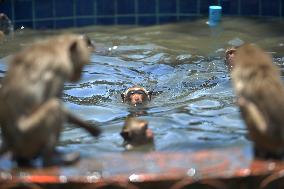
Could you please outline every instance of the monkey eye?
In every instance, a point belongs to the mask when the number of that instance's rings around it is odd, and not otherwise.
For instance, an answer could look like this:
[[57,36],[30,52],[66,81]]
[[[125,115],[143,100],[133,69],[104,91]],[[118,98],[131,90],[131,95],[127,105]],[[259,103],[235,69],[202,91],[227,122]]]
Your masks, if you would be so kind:
[[130,96],[134,94],[148,95],[144,92],[146,91],[140,90],[131,90],[133,91],[129,91],[127,95]]
[[226,51],[226,54],[231,55],[235,53],[236,51],[236,49],[230,49]]

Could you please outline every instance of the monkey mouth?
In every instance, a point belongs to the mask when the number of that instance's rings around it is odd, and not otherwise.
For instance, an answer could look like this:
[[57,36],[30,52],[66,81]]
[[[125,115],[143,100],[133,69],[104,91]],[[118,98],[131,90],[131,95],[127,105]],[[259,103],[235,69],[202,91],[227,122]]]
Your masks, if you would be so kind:
[[139,100],[140,101],[135,101],[131,103],[135,105],[139,105],[143,104],[143,101]]
[[[81,77],[81,72],[76,72],[70,77],[70,81],[73,82],[77,82]],[[81,69],[81,68],[80,67],[80,69]]]

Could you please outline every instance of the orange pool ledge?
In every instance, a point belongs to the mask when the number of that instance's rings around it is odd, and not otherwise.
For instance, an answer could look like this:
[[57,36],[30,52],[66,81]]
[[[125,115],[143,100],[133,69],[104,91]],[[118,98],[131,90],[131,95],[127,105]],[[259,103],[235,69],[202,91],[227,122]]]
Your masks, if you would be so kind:
[[75,188],[83,189],[102,188],[167,188],[171,189],[190,188],[215,188],[219,189],[224,188],[239,188],[243,189],[250,188],[284,188],[284,162],[256,160],[253,159],[250,150],[246,147],[231,147],[231,148],[208,150],[193,152],[161,152],[139,153],[110,153],[97,155],[93,158],[84,159],[72,166],[41,168],[19,168],[13,167],[10,161],[6,158],[0,159],[0,189],[14,189],[18,188],[31,189],[58,188],[66,188],[70,189]]

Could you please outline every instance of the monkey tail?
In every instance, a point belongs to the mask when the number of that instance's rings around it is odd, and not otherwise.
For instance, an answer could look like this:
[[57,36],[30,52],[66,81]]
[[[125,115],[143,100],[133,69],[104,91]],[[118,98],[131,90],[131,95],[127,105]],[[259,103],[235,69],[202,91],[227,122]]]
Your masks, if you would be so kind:
[[69,112],[67,114],[67,121],[70,123],[72,123],[80,127],[81,128],[82,128],[89,132],[91,135],[96,137],[100,135],[101,133],[101,129],[97,126],[95,126],[92,124],[82,120]]

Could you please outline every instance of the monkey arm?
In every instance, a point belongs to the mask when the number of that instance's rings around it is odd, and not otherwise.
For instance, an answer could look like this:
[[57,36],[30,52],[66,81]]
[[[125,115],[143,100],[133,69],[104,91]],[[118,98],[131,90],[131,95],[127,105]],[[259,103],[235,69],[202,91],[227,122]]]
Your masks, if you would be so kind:
[[95,137],[100,135],[101,131],[102,130],[97,127],[98,126],[93,126],[93,124],[87,122],[82,120],[71,113],[69,111],[65,110],[66,115],[68,123],[72,123],[80,127],[81,128],[85,129],[87,131],[92,135],[95,136]]
[[258,108],[254,103],[250,101],[245,99],[244,97],[240,97],[238,100],[238,104],[242,110],[243,109],[246,113],[247,111],[248,116],[250,116],[250,118],[254,123],[256,126],[258,131],[263,134],[266,134],[268,130],[268,126],[265,119],[263,115]]
[[34,131],[32,130],[37,129],[41,126],[39,125],[48,125],[53,124],[53,119],[56,117],[61,117],[60,112],[62,112],[61,103],[56,99],[51,99],[42,105],[34,111],[29,115],[25,115],[21,116],[17,122],[17,127],[21,133],[28,133]]

